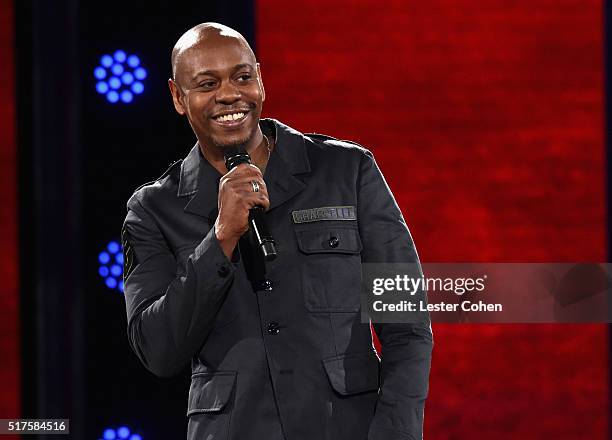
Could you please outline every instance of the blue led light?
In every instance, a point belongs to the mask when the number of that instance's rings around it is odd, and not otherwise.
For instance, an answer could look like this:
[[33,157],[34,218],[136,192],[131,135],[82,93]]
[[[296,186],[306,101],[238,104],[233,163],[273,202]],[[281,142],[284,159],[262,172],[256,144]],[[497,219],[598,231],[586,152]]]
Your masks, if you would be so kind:
[[111,89],[117,89],[121,87],[121,82],[119,78],[115,77],[111,77],[109,81],[109,85]]
[[123,84],[128,85],[132,84],[134,80],[134,76],[133,74],[129,72],[126,72],[122,74],[121,79],[123,83]]
[[108,102],[113,103],[121,102],[127,104],[134,101],[135,95],[141,95],[144,91],[144,85],[142,81],[146,79],[148,75],[147,70],[141,65],[141,61],[139,57],[133,54],[129,54],[120,49],[113,52],[112,56],[108,54],[101,56],[99,65],[95,67],[93,72],[96,80],[96,91],[101,94],[105,95]]
[[101,65],[104,67],[110,67],[113,63],[113,58],[109,55],[103,55],[100,60]]
[[127,63],[130,67],[134,68],[138,67],[140,63],[140,59],[135,55],[130,55],[127,59]]
[[107,249],[110,253],[115,254],[119,252],[121,248],[120,244],[116,241],[112,241],[107,245]]
[[122,273],[122,269],[121,266],[114,264],[116,265],[112,265],[110,269],[111,274],[115,277],[119,277]]
[[119,99],[119,94],[115,91],[110,91],[106,96],[107,100],[112,103],[116,103]]
[[122,101],[125,103],[130,103],[133,99],[133,95],[129,90],[125,90],[123,91],[122,91],[120,96]]
[[128,427],[122,426],[117,429],[117,434],[120,439],[126,439],[129,437],[130,433],[130,431]]
[[122,63],[126,61],[127,56],[124,50],[116,50],[114,54],[114,59],[118,62]]
[[116,75],[121,75],[124,71],[124,69],[122,65],[120,64],[114,64],[111,68],[112,73]]
[[147,77],[147,73],[145,69],[141,67],[139,67],[134,70],[134,75],[137,79],[142,80],[143,80]]
[[94,74],[95,78],[100,80],[105,78],[106,76],[106,70],[102,67],[99,66],[94,69]]
[[143,440],[141,435],[136,433],[132,433],[128,426],[123,425],[115,429],[109,428],[104,429],[101,440]]
[[[99,253],[98,258],[99,263],[98,273],[102,278],[106,286],[111,289],[116,289],[122,293],[123,293],[123,272],[124,258],[121,244],[116,240],[112,240],[105,246],[105,250]],[[118,100],[118,96],[117,92],[112,91],[107,94],[107,99],[114,99],[112,94],[113,92]]]
[[143,83],[139,82],[135,82],[132,86],[131,88],[134,93],[136,94],[140,94],[144,91],[144,87]]
[[107,93],[109,89],[107,82],[101,81],[96,84],[96,89],[98,93],[103,94]]

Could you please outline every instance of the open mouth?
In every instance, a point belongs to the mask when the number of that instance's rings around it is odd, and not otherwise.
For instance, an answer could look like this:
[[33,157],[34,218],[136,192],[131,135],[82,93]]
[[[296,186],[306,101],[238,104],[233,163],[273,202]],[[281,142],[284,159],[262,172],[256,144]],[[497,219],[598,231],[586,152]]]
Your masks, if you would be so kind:
[[239,111],[235,112],[214,117],[213,118],[214,121],[220,124],[227,125],[236,125],[242,122],[247,116],[249,112],[243,111]]

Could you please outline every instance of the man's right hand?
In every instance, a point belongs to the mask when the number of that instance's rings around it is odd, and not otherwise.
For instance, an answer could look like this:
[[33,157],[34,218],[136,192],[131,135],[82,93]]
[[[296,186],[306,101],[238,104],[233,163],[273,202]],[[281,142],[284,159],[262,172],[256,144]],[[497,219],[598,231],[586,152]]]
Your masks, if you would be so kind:
[[[230,259],[234,249],[240,238],[249,228],[248,222],[250,209],[256,206],[261,206],[267,211],[270,205],[267,189],[261,171],[253,164],[240,164],[222,177],[219,184],[218,205],[219,213],[215,222],[215,234],[226,256]],[[252,181],[259,182],[259,192],[254,192]]]

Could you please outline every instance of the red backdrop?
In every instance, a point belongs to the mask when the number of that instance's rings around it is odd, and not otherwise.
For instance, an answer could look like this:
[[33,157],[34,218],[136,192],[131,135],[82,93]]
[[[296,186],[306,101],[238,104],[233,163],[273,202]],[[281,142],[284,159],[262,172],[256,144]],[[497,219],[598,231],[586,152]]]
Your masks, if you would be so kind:
[[[549,0],[504,2],[435,0],[424,2],[349,0],[333,2],[264,0],[257,2],[257,51],[267,92],[266,115],[280,119],[303,131],[315,131],[360,142],[374,153],[407,219],[423,261],[496,261],[501,262],[606,261],[605,172],[603,116],[602,5],[600,1]],[[603,325],[439,325],[434,325],[434,349],[429,400],[425,412],[425,437],[432,439],[607,439],[608,393],[607,327]]]
[[17,417],[20,413],[20,373],[18,291],[17,216],[17,193],[16,172],[17,168],[15,119],[13,37],[13,1],[0,1],[0,208],[0,229],[2,236],[0,243],[0,342],[0,383],[3,387],[0,391],[0,418]]

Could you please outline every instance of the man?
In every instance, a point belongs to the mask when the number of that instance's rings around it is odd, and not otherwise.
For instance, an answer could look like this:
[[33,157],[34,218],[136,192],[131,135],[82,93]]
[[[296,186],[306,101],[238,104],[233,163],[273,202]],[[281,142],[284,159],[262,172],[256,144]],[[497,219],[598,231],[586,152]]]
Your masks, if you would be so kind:
[[[128,212],[122,232],[125,260],[125,293],[130,345],[146,367],[158,376],[174,376],[191,359],[192,378],[188,401],[188,439],[276,440],[327,439],[413,440],[422,438],[423,412],[428,386],[432,339],[430,324],[373,324],[382,345],[382,362],[373,351],[370,326],[359,321],[361,264],[367,262],[418,262],[416,250],[399,209],[369,151],[351,143],[319,135],[305,135],[275,120],[259,120],[265,95],[259,64],[245,39],[238,32],[216,23],[204,23],[189,30],[177,42],[172,53],[172,75],[169,85],[176,112],[187,117],[198,141],[186,158],[170,167],[159,179],[138,189],[128,202]],[[265,208],[268,227],[277,243],[278,258],[265,264],[249,240],[248,211],[258,205]],[[244,144],[253,164],[242,164],[228,172],[224,162],[224,150],[236,144]]]

